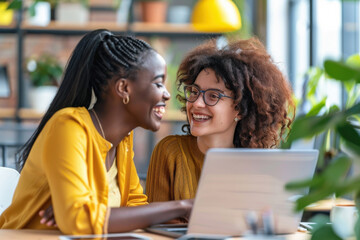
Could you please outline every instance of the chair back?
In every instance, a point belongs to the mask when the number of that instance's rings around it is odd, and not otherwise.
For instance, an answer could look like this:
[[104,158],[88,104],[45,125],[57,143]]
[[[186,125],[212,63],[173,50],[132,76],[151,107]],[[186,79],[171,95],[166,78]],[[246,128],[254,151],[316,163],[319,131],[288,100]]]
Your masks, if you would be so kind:
[[19,172],[18,172],[14,169],[6,167],[0,167],[0,216],[4,210],[11,204],[12,198],[16,187],[20,176]]

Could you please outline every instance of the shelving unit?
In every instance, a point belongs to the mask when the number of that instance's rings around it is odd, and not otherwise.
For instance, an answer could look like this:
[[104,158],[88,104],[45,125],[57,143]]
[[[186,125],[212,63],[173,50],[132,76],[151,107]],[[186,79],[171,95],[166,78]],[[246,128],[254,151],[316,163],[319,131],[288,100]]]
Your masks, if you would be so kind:
[[1,26],[0,24],[0,34],[13,34],[17,33],[17,31],[15,23],[10,24],[12,25],[6,26]]
[[[31,25],[22,20],[22,15],[19,10],[16,14],[16,20],[10,26],[0,26],[0,34],[12,34],[16,39],[15,47],[17,51],[17,59],[14,63],[16,64],[17,80],[17,89],[14,91],[17,96],[17,104],[15,108],[0,108],[0,120],[8,120],[3,122],[1,131],[14,131],[15,135],[12,144],[21,144],[30,136],[29,133],[34,130],[38,121],[42,118],[43,114],[36,111],[34,109],[26,108],[26,103],[25,94],[27,90],[23,70],[25,51],[28,46],[25,40],[27,36],[41,36],[45,35],[62,36],[81,36],[93,30],[102,28],[107,29],[116,34],[128,34],[140,37],[162,37],[177,41],[181,41],[190,39],[193,42],[200,41],[219,36],[221,34],[209,33],[202,33],[194,30],[190,24],[172,24],[168,23],[160,24],[152,24],[130,21],[130,24],[118,24],[114,22],[89,22],[86,24],[64,24],[54,21],[47,26],[43,27]],[[168,108],[163,120],[164,124],[164,131],[160,131],[156,133],[151,132],[141,129],[137,129],[137,133],[142,144],[138,145],[143,149],[133,149],[138,153],[136,162],[139,176],[145,180],[147,166],[153,148],[157,140],[170,133],[164,133],[170,129],[180,129],[186,118],[185,114],[169,109]],[[2,155],[6,155],[6,149],[2,151]],[[26,126],[26,134],[24,134],[23,127]],[[8,147],[7,142],[2,144]],[[8,129],[10,124],[12,129]],[[5,157],[3,156],[3,162]]]
[[189,38],[190,37],[201,37],[218,36],[219,34],[215,34],[202,33],[197,31],[189,24],[174,24],[168,23],[160,24],[156,24],[137,22],[130,24],[129,26],[125,24],[120,24],[105,22],[90,22],[86,24],[63,24],[53,21],[49,25],[45,27],[35,26],[24,23],[21,25],[21,29],[24,33],[31,34],[44,34],[67,35],[81,35],[93,30],[101,28],[105,28],[115,33],[120,34],[126,34],[124,33],[133,34],[139,36],[154,36],[177,37],[181,36]]
[[[117,34],[130,34],[135,36],[148,37],[154,36],[181,39],[194,39],[206,39],[212,37],[219,36],[219,34],[203,33],[194,30],[190,24],[172,24],[168,23],[160,24],[153,24],[138,22],[127,24],[119,24],[108,22],[90,22],[86,24],[62,24],[55,21],[51,22],[48,26],[44,27],[31,25],[24,21],[23,23],[21,14],[17,13],[17,21],[8,26],[0,26],[0,34],[16,34],[17,38],[17,55],[18,59],[17,66],[17,105],[16,109],[0,109],[0,119],[13,119],[20,121],[28,119],[32,120],[41,118],[42,114],[38,113],[31,109],[24,109],[26,103],[24,98],[25,88],[22,65],[23,67],[24,51],[24,38],[28,35],[46,35],[77,36],[85,34],[90,31],[101,28],[109,29],[111,31]],[[177,116],[180,114],[172,113],[166,117],[169,121],[176,120],[186,120]]]

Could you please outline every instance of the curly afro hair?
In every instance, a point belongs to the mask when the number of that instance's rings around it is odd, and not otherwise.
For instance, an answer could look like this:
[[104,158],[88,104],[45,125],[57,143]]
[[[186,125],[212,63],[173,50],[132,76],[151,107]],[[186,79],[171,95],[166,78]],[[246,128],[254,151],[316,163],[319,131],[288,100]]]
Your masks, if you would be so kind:
[[[263,45],[257,38],[250,38],[252,39],[232,41],[222,48],[218,48],[215,39],[210,40],[190,51],[181,63],[177,75],[177,80],[178,90],[184,85],[190,85],[194,83],[198,75],[203,69],[210,68],[214,71],[219,81],[223,81],[228,89],[232,91],[235,97],[236,109],[241,117],[241,119],[237,124],[233,140],[234,146],[238,148],[272,148],[277,147],[288,131],[293,120],[295,112],[295,107],[292,97],[292,91],[288,82],[282,73],[275,64]],[[186,111],[186,101],[182,95],[178,94],[177,97],[183,105],[182,111]],[[183,130],[190,135],[190,129],[189,122],[183,126]]]

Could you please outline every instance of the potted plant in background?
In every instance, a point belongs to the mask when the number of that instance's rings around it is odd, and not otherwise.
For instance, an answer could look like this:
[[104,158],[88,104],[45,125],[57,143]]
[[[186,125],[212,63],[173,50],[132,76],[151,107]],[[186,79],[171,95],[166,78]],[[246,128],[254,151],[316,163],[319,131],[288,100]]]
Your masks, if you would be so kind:
[[63,69],[62,65],[58,62],[57,58],[49,54],[44,54],[37,58],[30,58],[27,62],[27,71],[32,87],[30,91],[30,106],[38,112],[45,112],[56,93],[59,85],[59,79],[62,75]]
[[[343,109],[334,105],[330,107],[328,111],[319,114],[326,104],[322,101],[315,105],[308,115],[303,115],[297,118],[294,122],[287,142],[283,144],[283,148],[289,148],[295,140],[313,137],[320,134],[326,134],[321,148],[323,149],[319,154],[329,152],[328,146],[331,146],[331,154],[329,163],[319,173],[315,174],[314,178],[287,184],[288,190],[306,187],[310,187],[311,190],[309,194],[298,199],[296,203],[296,210],[301,210],[311,204],[333,195],[337,197],[343,196],[347,194],[353,194],[358,211],[360,208],[360,175],[356,175],[348,176],[349,170],[353,164],[360,164],[360,138],[359,129],[360,103],[358,99],[359,95],[360,79],[360,55],[353,55],[346,62],[327,60],[324,63],[324,73],[330,78],[339,81],[347,91],[348,99]],[[328,216],[319,216],[314,221],[319,222],[312,232],[312,239],[341,239],[341,233],[327,223],[331,221]],[[360,222],[359,217],[354,227],[354,232],[356,239],[360,239]],[[330,140],[334,144],[328,144]]]
[[57,0],[34,0],[29,6],[27,13],[27,22],[31,25],[43,26],[47,26],[50,22],[52,18],[52,12],[57,4]]
[[[50,21],[54,19],[54,14],[53,12],[59,0],[33,0],[29,1],[17,0],[9,0],[10,3],[8,9],[19,10],[23,8],[26,9],[26,21],[31,25],[43,26],[47,26],[50,22]],[[23,7],[23,3],[24,3],[24,7]]]
[[143,22],[154,23],[162,23],[166,22],[167,11],[168,5],[169,0],[137,0],[137,2],[139,2],[141,7],[142,19]]

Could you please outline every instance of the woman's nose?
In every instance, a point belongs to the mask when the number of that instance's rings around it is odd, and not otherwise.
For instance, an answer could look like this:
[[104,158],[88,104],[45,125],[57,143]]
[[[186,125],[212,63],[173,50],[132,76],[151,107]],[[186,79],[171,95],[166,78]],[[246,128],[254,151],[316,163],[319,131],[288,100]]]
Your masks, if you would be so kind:
[[165,88],[164,92],[163,93],[163,97],[165,101],[169,100],[171,96],[167,89]]
[[197,99],[192,104],[198,107],[205,107],[206,103],[205,105],[203,94],[204,93],[200,93]]

